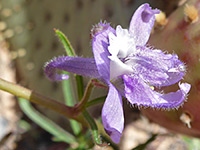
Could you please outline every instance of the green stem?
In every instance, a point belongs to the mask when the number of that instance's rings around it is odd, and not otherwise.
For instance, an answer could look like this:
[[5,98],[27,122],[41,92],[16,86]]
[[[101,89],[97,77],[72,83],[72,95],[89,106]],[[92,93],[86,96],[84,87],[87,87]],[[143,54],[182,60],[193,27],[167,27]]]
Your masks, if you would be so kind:
[[92,90],[94,86],[94,82],[96,82],[96,79],[91,79],[93,80],[90,80],[87,86],[83,97],[79,104],[75,106],[77,109],[77,111],[82,111],[84,117],[87,121],[91,129],[94,141],[96,144],[102,147],[105,146],[109,145],[105,143],[106,144],[102,144],[102,142],[101,142],[97,126],[94,120],[90,115],[84,108],[85,108],[91,94]]
[[94,120],[93,119],[86,110],[82,112],[84,113],[83,114],[84,116],[88,122],[91,128],[93,135],[94,140],[97,144],[101,144],[101,142],[99,136],[98,129],[96,124]]
[[99,97],[88,102],[85,106],[86,108],[89,107],[99,104],[103,103],[105,100],[107,96],[101,96],[103,97]]
[[77,115],[81,112],[78,112],[72,107],[67,106],[54,100],[39,94],[40,93],[37,93],[21,86],[15,84],[4,80],[2,79],[0,79],[0,89],[10,93],[18,97],[20,97],[28,100],[36,104],[38,104],[45,107],[55,111],[71,119],[72,119],[76,120],[85,125],[86,125],[86,123],[82,116],[83,115]]
[[84,113],[83,114],[85,118],[88,122],[92,131],[93,138],[95,143],[100,146],[103,147],[104,146],[108,146],[108,144],[106,143],[102,144],[99,134],[98,128],[94,120],[86,110],[82,112]]
[[73,144],[77,143],[75,137],[68,132],[64,130],[52,121],[40,113],[31,106],[30,102],[22,98],[19,98],[19,104],[24,113],[32,120],[45,130],[47,131],[57,138],[61,141],[65,142],[69,144]]
[[89,98],[91,94],[92,90],[94,86],[92,80],[90,80],[87,86],[83,97],[79,104],[76,105],[75,108],[78,112],[83,110],[83,109],[88,101]]
[[83,80],[82,76],[76,75],[75,75],[77,87],[78,95],[79,102],[81,100],[84,95],[83,81]]
[[97,80],[92,80],[93,84],[97,87],[102,88],[109,89],[107,85],[101,83]]

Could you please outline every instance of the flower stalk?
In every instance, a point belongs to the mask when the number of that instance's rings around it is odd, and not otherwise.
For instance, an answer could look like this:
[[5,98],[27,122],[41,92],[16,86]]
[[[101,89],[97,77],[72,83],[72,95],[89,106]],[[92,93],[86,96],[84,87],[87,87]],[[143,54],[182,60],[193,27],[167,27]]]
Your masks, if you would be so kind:
[[85,118],[88,122],[92,131],[92,136],[93,134],[94,141],[97,145],[101,147],[108,146],[108,144],[106,143],[102,143],[101,138],[100,140],[98,128],[94,120],[89,114],[86,110],[82,112],[84,113],[83,114]]
[[76,111],[81,112],[82,112],[82,111],[84,108],[89,99],[90,96],[93,88],[94,86],[93,81],[94,80],[96,79],[92,79],[92,80],[90,80],[87,86],[84,94],[80,102],[81,103],[79,103],[76,105],[75,105],[74,109],[76,109]]
[[81,114],[79,115],[80,112],[75,111],[81,109],[74,109],[74,107],[70,107],[56,101],[56,100],[49,98],[31,90],[15,84],[2,79],[0,79],[0,89],[7,92],[12,94],[18,97],[25,98],[23,99],[29,100],[29,101],[34,103],[45,107],[61,114],[67,117],[68,118],[73,119],[79,122],[85,126],[87,125],[86,121],[84,120],[82,115]]

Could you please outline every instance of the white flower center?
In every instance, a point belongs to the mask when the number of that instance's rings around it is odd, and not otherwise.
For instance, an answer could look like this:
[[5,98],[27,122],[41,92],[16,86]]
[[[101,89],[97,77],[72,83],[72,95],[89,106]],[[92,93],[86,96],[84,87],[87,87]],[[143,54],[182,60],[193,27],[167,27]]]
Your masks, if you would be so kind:
[[122,62],[122,60],[123,60],[129,56],[129,55],[134,53],[135,49],[136,49],[134,40],[129,33],[127,29],[122,29],[121,26],[117,26],[116,31],[116,36],[112,33],[109,34],[109,41],[110,45],[108,47],[109,53],[110,51],[111,56],[107,56],[110,58],[110,80],[111,80],[121,75],[125,74],[129,74],[133,72],[132,66],[129,65]]

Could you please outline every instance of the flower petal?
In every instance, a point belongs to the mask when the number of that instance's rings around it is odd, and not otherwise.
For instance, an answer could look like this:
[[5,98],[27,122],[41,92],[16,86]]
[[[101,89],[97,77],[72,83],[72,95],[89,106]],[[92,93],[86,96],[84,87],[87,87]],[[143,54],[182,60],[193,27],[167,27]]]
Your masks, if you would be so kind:
[[64,56],[62,57],[58,57],[52,60],[46,64],[44,69],[45,73],[49,79],[53,81],[56,80],[64,80],[68,79],[68,75],[64,74],[57,74],[57,70],[63,70],[69,72],[75,73],[76,74],[90,77],[100,79],[100,77],[97,70],[95,62],[93,58],[88,58],[74,57]]
[[157,86],[164,86],[171,85],[178,82],[180,80],[181,80],[184,74],[185,70],[184,64],[179,60],[177,55],[168,54],[164,54],[161,50],[151,50],[150,48],[144,47],[138,47],[137,54],[133,56],[130,56],[130,59],[125,63],[131,65],[132,65],[135,74],[140,74],[144,81],[149,83],[150,85]]
[[122,131],[123,131],[124,127],[124,116],[122,102],[122,98],[120,94],[116,88],[111,84],[109,86],[109,92],[103,107],[102,112],[102,120],[105,130],[107,133],[115,143],[119,143]]
[[[99,73],[104,80],[109,84],[110,74],[110,59],[107,57],[111,55],[110,54],[108,51],[108,47],[109,43],[108,35],[110,32],[115,33],[115,30],[108,24],[98,23],[100,24],[96,25],[92,31],[94,31],[93,42],[93,52],[95,60]],[[95,31],[96,30],[98,31]]]
[[129,32],[131,33],[135,40],[135,44],[139,46],[144,46],[147,42],[149,38],[151,31],[152,28],[154,24],[155,18],[155,14],[158,14],[160,11],[158,9],[152,10],[150,6],[149,8],[149,4],[143,4],[136,10],[132,18],[130,23]]
[[169,102],[166,104],[161,104],[165,107],[163,108],[168,108],[169,106],[173,104],[173,107],[177,107],[181,105],[183,102],[183,101],[187,95],[187,94],[190,90],[191,89],[191,85],[187,83],[179,83],[179,88],[181,89],[176,92],[172,92],[165,94],[162,95],[161,98],[166,100]]
[[147,106],[161,108],[175,108],[181,105],[183,102],[185,98],[191,87],[191,85],[187,83],[184,83],[180,84],[179,82],[179,86],[180,90],[166,94],[162,94],[155,91],[151,89],[151,87],[143,81],[139,75],[137,76],[131,76],[124,75],[123,77],[125,85],[125,95],[128,100],[131,104],[137,104],[139,107],[140,105]]
[[123,75],[124,74],[129,74],[133,72],[133,70],[131,66],[125,64],[116,56],[109,56],[110,60],[110,80],[112,80],[118,77],[119,76]]
[[124,58],[131,54],[136,48],[134,41],[134,40],[130,34],[129,33],[127,29],[122,29],[122,28],[119,24],[116,28],[116,35],[112,33],[109,34],[109,44],[108,49],[111,55],[114,56],[118,56],[120,58]]

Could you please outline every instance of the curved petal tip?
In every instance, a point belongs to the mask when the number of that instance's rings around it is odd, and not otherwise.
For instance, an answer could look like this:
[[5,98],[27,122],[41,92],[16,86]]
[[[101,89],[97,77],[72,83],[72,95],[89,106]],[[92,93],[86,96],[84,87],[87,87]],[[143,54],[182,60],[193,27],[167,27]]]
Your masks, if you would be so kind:
[[166,94],[163,94],[153,90],[151,87],[140,78],[136,76],[137,77],[132,77],[124,75],[123,80],[124,78],[125,88],[125,95],[128,100],[131,104],[136,104],[139,106],[143,106],[159,108],[177,108],[182,105],[187,96],[188,92],[190,91],[191,85],[187,83],[179,83],[179,87],[180,89],[175,92],[171,92]]
[[191,88],[191,84],[185,83],[179,83],[179,86],[183,93],[186,95],[188,94]]
[[142,9],[143,7],[143,10],[141,14],[141,18],[144,22],[148,23],[152,17],[153,16],[156,14],[159,14],[160,12],[160,10],[156,9],[153,10],[149,5],[149,4],[146,3],[146,4],[141,5],[138,9],[141,7]]
[[150,5],[146,3],[142,5],[135,11],[135,12],[131,20],[129,28],[129,32],[131,33],[134,38],[135,36],[135,44],[139,46],[144,46],[147,42],[149,38],[152,28],[154,24],[155,18],[155,14],[158,14],[160,11],[158,9],[154,9],[154,10],[149,6]]

